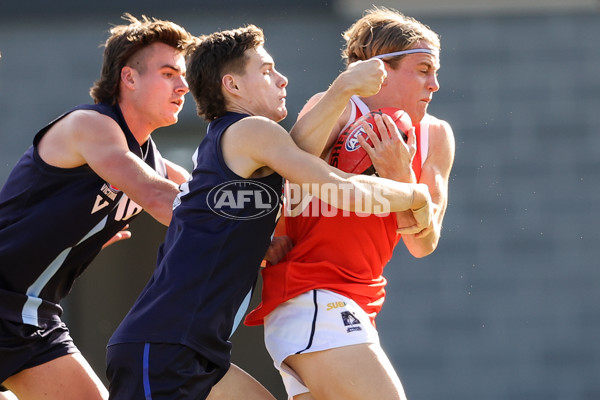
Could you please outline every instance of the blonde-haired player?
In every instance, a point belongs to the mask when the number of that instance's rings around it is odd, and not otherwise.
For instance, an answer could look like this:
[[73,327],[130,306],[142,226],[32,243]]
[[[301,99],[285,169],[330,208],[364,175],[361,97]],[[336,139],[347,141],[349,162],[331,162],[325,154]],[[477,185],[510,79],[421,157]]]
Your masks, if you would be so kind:
[[[285,232],[294,242],[294,246],[281,262],[262,270],[263,282],[262,304],[247,317],[247,325],[265,323],[265,340],[268,350],[281,374],[290,399],[405,399],[405,394],[400,379],[381,347],[374,321],[384,301],[386,280],[383,276],[383,270],[400,238],[397,229],[414,224],[413,217],[403,212],[386,217],[337,214],[333,216],[311,214],[312,210],[319,210],[318,199],[314,198],[309,202],[303,202],[283,219]],[[344,33],[346,44],[343,54],[349,63],[376,58],[384,60],[387,77],[378,93],[369,97],[353,96],[329,136],[312,136],[310,151],[325,159],[341,131],[370,110],[386,107],[400,108],[408,113],[415,126],[406,143],[400,140],[390,119],[377,117],[376,122],[382,135],[381,141],[368,127],[367,132],[373,142],[372,146],[359,136],[359,141],[369,155],[378,174],[401,182],[418,182],[427,184],[434,204],[434,214],[431,223],[420,232],[402,235],[403,242],[414,257],[424,257],[436,249],[447,204],[448,180],[454,157],[454,139],[450,124],[427,113],[428,105],[439,88],[437,73],[440,67],[440,43],[438,35],[425,25],[394,10],[383,8],[370,9]],[[317,93],[307,104],[300,115],[300,121],[315,105],[322,95]],[[396,134],[385,135],[389,130]]]

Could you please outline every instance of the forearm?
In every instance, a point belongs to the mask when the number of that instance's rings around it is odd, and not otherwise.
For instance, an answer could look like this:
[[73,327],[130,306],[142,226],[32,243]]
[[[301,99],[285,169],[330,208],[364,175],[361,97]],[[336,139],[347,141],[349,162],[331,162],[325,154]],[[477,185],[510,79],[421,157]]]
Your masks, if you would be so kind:
[[405,183],[363,175],[352,175],[335,184],[312,185],[310,192],[324,201],[339,209],[348,211],[372,214],[386,214],[399,211],[418,209],[428,204],[429,199],[426,185]]
[[141,200],[136,202],[148,213],[155,219],[162,224],[166,226],[169,226],[172,217],[173,209],[173,202],[180,191],[177,185],[172,182],[166,180],[158,184],[150,190],[148,191],[148,195]]
[[443,217],[445,210],[445,206],[442,210],[439,205],[434,205],[434,215],[431,223],[424,233],[416,234],[403,234],[402,237],[404,244],[412,255],[417,258],[422,258],[434,252],[440,240]]
[[314,105],[310,103],[306,106],[311,108],[302,114],[290,131],[290,135],[298,147],[305,151],[318,156],[322,153],[326,145],[328,139],[336,123],[346,107],[353,92],[347,89],[338,77],[324,94],[319,99]]
[[291,137],[301,149],[315,155],[321,155],[325,147],[328,138],[349,101],[352,95],[356,95],[368,97],[377,94],[386,75],[385,67],[381,60],[373,59],[364,61],[358,61],[349,65],[347,70],[341,73],[322,96],[314,96],[309,101],[300,114],[300,118],[291,131]]
[[360,195],[364,201],[365,212],[379,213],[377,211],[381,209],[383,213],[388,213],[410,210],[415,210],[426,206],[430,200],[427,186],[422,184],[399,182],[387,179],[363,175],[355,175],[349,180],[354,180],[361,183],[361,187],[362,191]]

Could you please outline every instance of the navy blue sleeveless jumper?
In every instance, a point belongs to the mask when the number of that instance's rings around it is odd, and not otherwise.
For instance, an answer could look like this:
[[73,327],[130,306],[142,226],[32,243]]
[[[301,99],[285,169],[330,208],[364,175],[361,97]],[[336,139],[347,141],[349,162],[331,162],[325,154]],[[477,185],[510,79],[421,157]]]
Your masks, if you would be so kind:
[[259,179],[244,179],[229,169],[224,160],[221,148],[221,138],[227,128],[248,115],[230,112],[209,124],[207,134],[194,154],[195,167],[190,181],[182,185],[182,192],[176,200],[172,221],[158,255],[157,267],[149,282],[109,342],[109,346],[124,343],[165,343],[186,345],[220,367],[229,367],[231,345],[229,339],[247,305],[249,294],[256,281],[260,264],[270,243],[280,209],[283,178],[275,173]]
[[38,132],[33,143],[18,162],[0,192],[0,318],[44,328],[51,321],[59,321],[62,311],[59,303],[70,291],[74,281],[85,269],[100,251],[103,245],[143,210],[123,193],[98,176],[88,165],[66,169],[48,165],[39,156],[37,147],[41,139],[54,124],[68,114],[76,110],[94,110],[115,120],[123,130],[129,149],[165,178],[167,174],[163,159],[150,138],[141,148],[127,126],[119,107],[105,104],[79,106],[62,115]]

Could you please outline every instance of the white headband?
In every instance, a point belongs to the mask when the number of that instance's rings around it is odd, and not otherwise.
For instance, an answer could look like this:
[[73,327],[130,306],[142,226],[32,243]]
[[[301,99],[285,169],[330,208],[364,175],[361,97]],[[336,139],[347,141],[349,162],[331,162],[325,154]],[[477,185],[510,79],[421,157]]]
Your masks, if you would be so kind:
[[437,50],[428,49],[424,48],[413,48],[415,49],[410,49],[406,50],[383,54],[374,56],[373,58],[381,59],[383,58],[403,55],[417,53],[425,53],[430,54],[435,56],[439,56],[439,51]]

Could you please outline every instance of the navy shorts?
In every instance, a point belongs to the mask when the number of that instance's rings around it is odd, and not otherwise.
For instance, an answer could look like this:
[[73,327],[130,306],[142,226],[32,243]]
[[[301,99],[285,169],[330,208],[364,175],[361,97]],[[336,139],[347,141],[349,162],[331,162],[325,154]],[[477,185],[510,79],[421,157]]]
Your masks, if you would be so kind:
[[[23,370],[43,364],[65,355],[79,352],[73,341],[65,324],[60,321],[52,322],[44,329],[34,326],[0,319],[0,384],[10,377]],[[0,391],[6,391],[4,387],[0,385]]]
[[176,344],[150,343],[127,343],[108,346],[107,353],[107,377],[109,381],[109,400],[120,400],[205,399],[214,385],[226,374],[228,368],[221,368],[187,346]]

